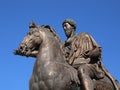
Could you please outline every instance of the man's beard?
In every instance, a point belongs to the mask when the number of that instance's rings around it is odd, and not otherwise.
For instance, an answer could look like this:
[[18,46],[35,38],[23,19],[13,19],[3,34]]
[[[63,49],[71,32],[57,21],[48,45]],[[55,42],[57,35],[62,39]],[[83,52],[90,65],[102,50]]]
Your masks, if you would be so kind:
[[71,33],[72,32],[68,30],[68,31],[65,32],[66,36],[69,37],[70,37]]

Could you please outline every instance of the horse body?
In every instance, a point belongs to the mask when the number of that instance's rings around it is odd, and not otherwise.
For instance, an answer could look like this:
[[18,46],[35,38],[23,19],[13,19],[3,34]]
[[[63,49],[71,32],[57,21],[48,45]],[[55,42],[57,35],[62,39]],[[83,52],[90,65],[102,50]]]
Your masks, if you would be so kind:
[[59,40],[57,40],[50,30],[49,29],[49,28],[42,27],[38,27],[34,26],[36,27],[30,29],[30,31],[24,39],[21,44],[18,50],[16,51],[22,55],[28,56],[32,54],[31,53],[37,50],[36,57],[37,57],[34,66],[32,76],[29,82],[29,89],[32,90],[72,90],[71,86],[72,82],[79,83],[79,80],[77,75],[77,71],[71,66],[66,62],[62,54],[62,50],[61,49]]

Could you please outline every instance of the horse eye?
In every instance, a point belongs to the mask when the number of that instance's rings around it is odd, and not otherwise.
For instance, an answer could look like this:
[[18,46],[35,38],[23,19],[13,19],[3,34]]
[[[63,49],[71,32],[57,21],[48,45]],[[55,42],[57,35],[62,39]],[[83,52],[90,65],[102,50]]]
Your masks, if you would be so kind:
[[32,33],[31,31],[26,34],[30,35],[32,34]]
[[62,25],[65,26],[66,26],[66,24]]

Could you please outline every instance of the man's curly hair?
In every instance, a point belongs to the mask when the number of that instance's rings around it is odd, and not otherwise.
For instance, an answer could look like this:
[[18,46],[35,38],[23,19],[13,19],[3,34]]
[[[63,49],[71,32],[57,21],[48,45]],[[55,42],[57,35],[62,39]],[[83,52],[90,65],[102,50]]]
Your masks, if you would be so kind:
[[75,21],[74,21],[71,19],[67,19],[63,21],[62,25],[63,27],[64,23],[69,23],[76,31],[76,25]]

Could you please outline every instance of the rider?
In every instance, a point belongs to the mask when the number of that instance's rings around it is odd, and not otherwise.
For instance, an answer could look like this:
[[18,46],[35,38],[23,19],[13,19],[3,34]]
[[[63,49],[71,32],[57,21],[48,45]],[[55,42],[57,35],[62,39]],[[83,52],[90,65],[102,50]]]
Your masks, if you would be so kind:
[[76,28],[76,24],[73,20],[69,19],[65,19],[67,20],[64,20],[62,24],[65,34],[67,38],[67,39],[64,44],[64,50],[66,59],[68,63],[78,70],[79,77],[82,84],[83,84],[83,88],[86,90],[93,90],[92,79],[99,79],[104,77],[104,72],[100,69],[99,64],[99,63],[101,59],[101,48],[95,41],[88,33],[81,33],[77,35],[75,34]]

